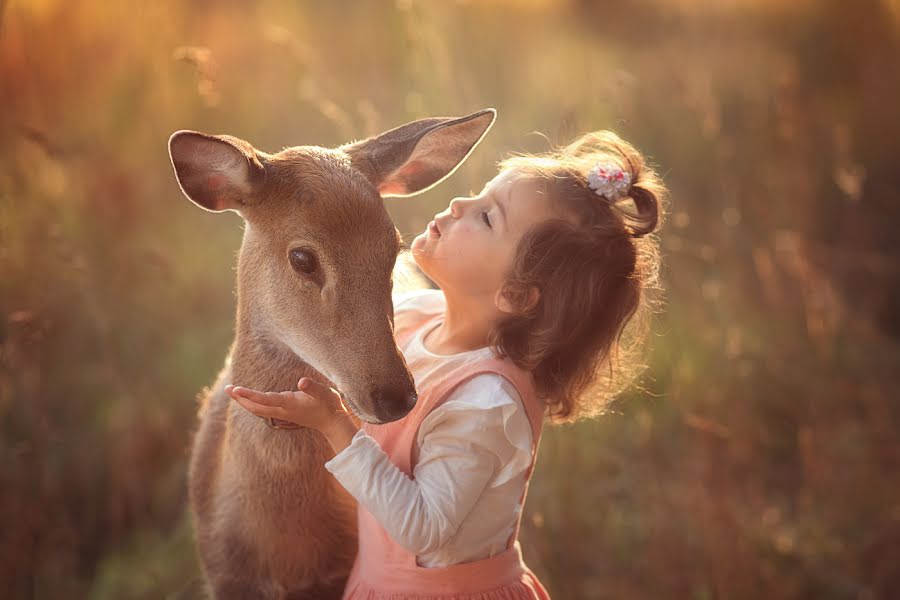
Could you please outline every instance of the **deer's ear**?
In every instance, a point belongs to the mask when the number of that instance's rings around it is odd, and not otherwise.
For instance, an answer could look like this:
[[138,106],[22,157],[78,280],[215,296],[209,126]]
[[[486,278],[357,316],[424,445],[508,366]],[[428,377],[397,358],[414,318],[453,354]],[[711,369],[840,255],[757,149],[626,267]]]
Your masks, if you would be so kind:
[[169,154],[179,185],[186,196],[193,202],[204,209],[215,212],[230,210],[239,211],[242,207],[253,204],[258,199],[260,186],[265,182],[266,172],[252,144],[228,135],[215,136],[193,131],[182,130],[174,133],[169,139]]
[[450,175],[464,162],[490,129],[496,117],[496,109],[488,108],[460,118],[437,117],[414,121],[364,140],[344,145],[339,148],[350,155],[352,164],[366,175],[382,196],[409,196],[426,191]]

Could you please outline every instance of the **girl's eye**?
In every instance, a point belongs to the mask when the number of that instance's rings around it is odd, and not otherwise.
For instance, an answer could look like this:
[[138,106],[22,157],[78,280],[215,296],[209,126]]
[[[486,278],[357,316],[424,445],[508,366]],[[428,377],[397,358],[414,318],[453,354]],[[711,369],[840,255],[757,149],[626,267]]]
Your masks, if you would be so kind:
[[483,222],[484,221],[488,227],[492,228],[492,226],[490,220],[488,216],[488,212],[486,211],[482,211]]

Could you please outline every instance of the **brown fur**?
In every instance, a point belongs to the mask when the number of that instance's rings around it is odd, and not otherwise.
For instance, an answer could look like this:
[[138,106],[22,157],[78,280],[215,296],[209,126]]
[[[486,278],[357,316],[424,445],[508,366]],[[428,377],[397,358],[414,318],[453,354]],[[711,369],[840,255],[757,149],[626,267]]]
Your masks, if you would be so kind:
[[[246,220],[245,232],[238,259],[236,336],[223,369],[201,403],[189,468],[189,494],[199,553],[214,598],[339,598],[357,551],[355,501],[322,465],[334,455],[323,436],[312,429],[276,430],[231,401],[223,391],[226,383],[273,391],[294,389],[299,379],[307,375],[343,391],[360,420],[377,423],[398,419],[411,409],[415,385],[393,337],[392,271],[399,249],[399,235],[382,203],[381,196],[410,196],[430,188],[451,174],[481,140],[494,121],[495,110],[489,109],[460,118],[422,119],[334,150],[304,145],[269,155],[236,138],[180,130],[169,139],[170,154],[179,184],[190,200],[210,211],[235,210]],[[301,246],[316,252],[321,269],[316,277],[306,278],[291,267],[288,252]]]

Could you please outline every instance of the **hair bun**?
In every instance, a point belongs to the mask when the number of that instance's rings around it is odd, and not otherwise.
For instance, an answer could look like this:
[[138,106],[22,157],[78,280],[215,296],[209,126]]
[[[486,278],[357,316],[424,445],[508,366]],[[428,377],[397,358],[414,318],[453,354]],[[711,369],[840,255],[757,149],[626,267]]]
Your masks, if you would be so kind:
[[637,214],[626,213],[626,224],[630,230],[632,237],[641,237],[655,231],[659,218],[659,208],[656,194],[649,190],[638,184],[631,187],[629,195],[634,202],[637,209]]
[[[635,147],[610,130],[599,130],[586,133],[566,146],[541,155],[516,154],[498,163],[501,169],[518,169],[550,183],[555,191],[550,194],[555,197],[566,199],[569,206],[588,223],[595,218],[596,202],[590,201],[599,197],[604,199],[606,205],[620,216],[618,227],[622,227],[633,237],[642,237],[656,230],[664,218],[667,189],[655,171],[646,164],[644,157]],[[635,207],[627,206],[626,199],[633,200]]]
[[[620,212],[624,215],[626,227],[632,237],[640,237],[649,233],[655,229],[658,218],[658,207],[655,194],[638,183],[633,185],[633,177],[631,172],[623,169],[612,159],[608,157],[602,157],[589,172],[587,176],[588,187],[598,196],[606,200]],[[629,198],[633,200],[637,210],[636,214],[624,209],[616,203],[623,198]]]

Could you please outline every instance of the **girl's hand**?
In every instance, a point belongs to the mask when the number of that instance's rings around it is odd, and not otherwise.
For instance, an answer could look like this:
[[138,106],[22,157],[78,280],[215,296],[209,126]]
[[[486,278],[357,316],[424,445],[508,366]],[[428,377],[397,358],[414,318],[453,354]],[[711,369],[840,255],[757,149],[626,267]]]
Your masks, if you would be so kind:
[[225,392],[251,413],[264,418],[274,417],[318,430],[328,437],[342,428],[346,431],[347,424],[357,428],[351,415],[343,404],[337,391],[307,377],[302,377],[298,383],[298,391],[270,392],[263,392],[244,387],[229,385],[225,386]]

